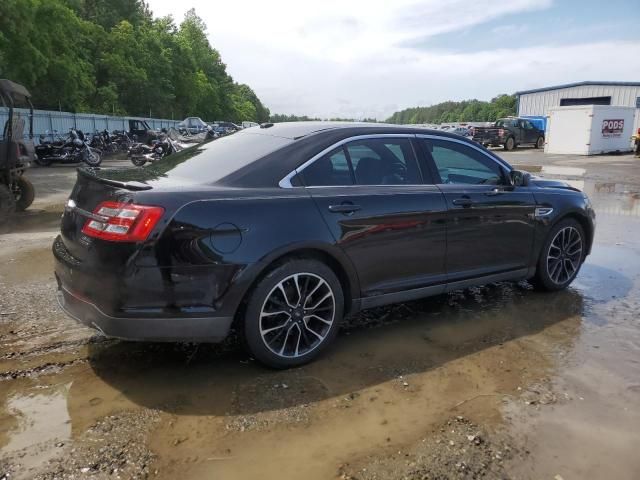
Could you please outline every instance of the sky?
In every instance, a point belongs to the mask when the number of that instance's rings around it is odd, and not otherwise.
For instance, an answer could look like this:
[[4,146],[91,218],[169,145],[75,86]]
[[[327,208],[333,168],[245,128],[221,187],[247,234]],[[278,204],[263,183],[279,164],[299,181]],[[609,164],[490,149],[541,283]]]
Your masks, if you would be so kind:
[[210,42],[220,53],[235,81],[249,84],[271,112],[327,118],[338,117],[359,119],[373,116],[381,121],[402,108],[430,105],[448,100],[478,99],[489,100],[498,94],[585,80],[640,81],[640,5],[637,0],[321,0],[244,0],[221,2],[206,0],[147,0],[155,16],[172,15],[178,24],[188,9],[194,8],[207,25]]

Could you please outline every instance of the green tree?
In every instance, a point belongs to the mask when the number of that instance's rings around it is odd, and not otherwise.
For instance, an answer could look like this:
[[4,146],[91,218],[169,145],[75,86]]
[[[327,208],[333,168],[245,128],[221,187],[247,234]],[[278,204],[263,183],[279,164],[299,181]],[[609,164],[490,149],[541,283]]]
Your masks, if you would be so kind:
[[38,107],[82,111],[176,118],[199,116],[206,120],[267,121],[270,113],[249,86],[237,84],[228,73],[219,53],[209,42],[205,24],[193,10],[188,11],[178,27],[172,17],[154,18],[143,0],[3,0],[0,4],[0,75],[26,85],[34,95],[34,102]]
[[418,107],[408,108],[394,113],[386,120],[390,123],[407,124],[442,123],[485,121],[494,121],[498,118],[515,115],[516,111],[516,99],[514,95],[503,94],[494,98],[489,102],[474,99],[457,102],[449,101],[426,107]]

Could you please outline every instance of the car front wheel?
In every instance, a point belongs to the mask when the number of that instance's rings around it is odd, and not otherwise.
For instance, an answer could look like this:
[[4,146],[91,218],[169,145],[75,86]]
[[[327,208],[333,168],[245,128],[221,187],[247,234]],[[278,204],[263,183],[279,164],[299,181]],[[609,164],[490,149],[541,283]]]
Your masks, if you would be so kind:
[[564,289],[575,279],[584,260],[586,244],[584,231],[580,223],[573,219],[566,219],[561,221],[552,228],[543,246],[537,266],[536,275],[531,282],[537,287],[543,290],[552,291]]
[[330,268],[321,262],[310,259],[292,259],[269,272],[258,284],[250,295],[245,313],[243,333],[246,344],[250,352],[257,360],[273,368],[286,368],[301,365],[314,359],[335,339],[343,314],[344,297],[339,280]]

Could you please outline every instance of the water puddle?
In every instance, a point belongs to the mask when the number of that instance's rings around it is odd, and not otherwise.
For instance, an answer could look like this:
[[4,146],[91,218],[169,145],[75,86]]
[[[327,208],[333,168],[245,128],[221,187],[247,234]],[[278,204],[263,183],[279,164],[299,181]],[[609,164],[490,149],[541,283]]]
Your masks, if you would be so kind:
[[8,398],[5,408],[7,413],[1,417],[2,427],[0,431],[5,431],[8,441],[0,450],[2,456],[9,456],[18,457],[23,470],[39,467],[56,456],[61,446],[71,437],[71,421],[67,408],[67,397],[71,383],[45,391],[32,390],[27,394],[14,394]]

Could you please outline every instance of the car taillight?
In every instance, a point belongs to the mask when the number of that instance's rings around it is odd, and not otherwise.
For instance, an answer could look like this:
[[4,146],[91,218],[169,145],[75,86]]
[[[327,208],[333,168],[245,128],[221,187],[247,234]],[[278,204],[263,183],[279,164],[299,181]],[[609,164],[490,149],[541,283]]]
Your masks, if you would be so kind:
[[504,136],[505,131],[503,130],[505,129],[500,129],[498,130],[498,134],[500,137]]
[[123,242],[138,242],[145,241],[164,213],[164,208],[155,206],[149,206],[109,201],[98,204],[93,213],[103,219],[89,218],[81,231],[86,235],[108,241]]

